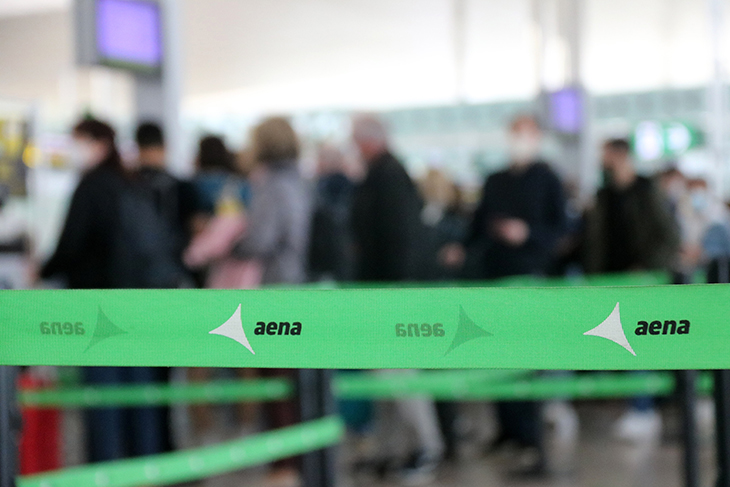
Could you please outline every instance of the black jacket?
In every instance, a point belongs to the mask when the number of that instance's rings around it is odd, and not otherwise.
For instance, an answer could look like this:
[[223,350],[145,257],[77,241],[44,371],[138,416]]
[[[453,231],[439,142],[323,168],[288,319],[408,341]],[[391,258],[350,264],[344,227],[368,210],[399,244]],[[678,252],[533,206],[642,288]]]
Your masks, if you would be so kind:
[[609,186],[598,191],[595,207],[588,214],[586,246],[586,270],[593,273],[620,272],[639,270],[666,269],[671,265],[679,247],[679,235],[669,210],[660,191],[650,179],[639,176],[631,186],[623,190],[618,190]]
[[[481,200],[473,217],[467,245],[479,245],[483,251],[483,272],[481,278],[490,279],[516,275],[532,274],[536,275],[545,274],[551,261],[557,240],[564,234],[566,227],[566,203],[561,183],[553,171],[543,162],[537,162],[520,172],[510,169],[503,170],[492,175],[487,179],[483,189]],[[511,247],[495,239],[492,234],[492,227],[495,221],[503,218],[515,218],[523,220],[529,225],[530,233],[527,242],[519,247]]]
[[422,204],[416,188],[403,167],[391,154],[386,152],[370,162],[366,179],[355,191],[352,213],[353,234],[356,248],[357,278],[364,281],[398,281],[415,279],[417,275],[417,268],[421,253],[419,246],[422,234],[420,215]]
[[103,163],[85,174],[82,178],[72,197],[65,223],[54,254],[41,270],[41,278],[60,277],[65,279],[69,288],[75,289],[104,288],[113,287],[112,262],[114,241],[120,218],[119,209],[119,201],[127,183],[121,170],[107,163]]

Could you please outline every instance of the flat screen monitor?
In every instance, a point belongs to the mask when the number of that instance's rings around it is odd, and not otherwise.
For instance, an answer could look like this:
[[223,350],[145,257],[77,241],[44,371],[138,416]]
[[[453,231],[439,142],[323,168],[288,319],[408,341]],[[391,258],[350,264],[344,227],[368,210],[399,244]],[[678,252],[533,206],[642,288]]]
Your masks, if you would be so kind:
[[162,60],[162,40],[160,7],[156,2],[141,0],[96,0],[95,13],[96,48],[100,63],[108,65],[137,71],[156,72],[161,68]]
[[583,98],[581,90],[576,88],[566,88],[549,94],[549,122],[552,129],[558,132],[568,134],[576,134],[580,132],[583,124]]

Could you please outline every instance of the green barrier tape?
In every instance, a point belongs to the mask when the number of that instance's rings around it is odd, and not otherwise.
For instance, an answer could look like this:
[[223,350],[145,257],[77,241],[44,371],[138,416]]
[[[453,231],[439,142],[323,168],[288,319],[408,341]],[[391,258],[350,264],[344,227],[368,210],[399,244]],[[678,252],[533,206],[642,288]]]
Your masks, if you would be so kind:
[[637,394],[658,395],[666,395],[674,389],[674,380],[670,373],[655,373],[643,375],[603,373],[565,377],[544,377],[512,381],[476,384],[455,383],[451,384],[436,384],[418,389],[399,388],[400,384],[396,381],[380,381],[376,378],[366,377],[351,380],[338,385],[337,396],[344,399],[392,399],[410,396],[427,395],[438,400],[520,400],[590,398],[630,397]]
[[320,449],[338,443],[344,435],[344,425],[338,417],[331,417],[261,434],[249,438],[226,442],[218,445],[192,450],[70,468],[55,472],[19,477],[17,483],[18,487],[134,487],[144,485],[166,485],[196,480]]
[[730,369],[730,285],[697,285],[685,286],[520,289],[506,288],[345,290],[268,290],[244,291],[180,290],[3,291],[0,295],[0,365],[98,365],[328,368],[339,369],[416,368],[500,368],[593,370]]
[[[674,391],[674,377],[668,373],[653,373],[640,375],[600,373],[558,377],[536,377],[527,379],[528,371],[513,371],[514,375],[488,376],[476,374],[423,372],[415,375],[396,372],[385,374],[341,374],[334,383],[335,394],[341,399],[389,399],[426,396],[441,400],[511,400],[561,398],[588,398],[627,397],[638,394],[663,395]],[[145,387],[145,394],[140,393],[139,388],[131,386],[85,388],[77,389],[21,392],[19,398],[22,405],[33,407],[101,407],[180,403],[226,403],[244,401],[285,399],[292,390],[286,381],[271,380],[271,385],[253,384],[254,388],[249,387],[251,381],[213,382],[205,385]],[[698,390],[704,393],[711,392],[713,383],[711,375],[700,375]],[[215,392],[207,395],[200,394],[205,388]]]
[[[466,281],[452,281],[384,282],[344,282],[326,281],[297,285],[295,289],[374,289],[427,288],[455,288],[514,287],[549,287],[606,286],[650,286],[671,284],[671,275],[665,271],[651,271],[645,272],[619,273],[557,277],[517,276],[485,281],[472,280]],[[292,285],[288,284],[268,285],[266,289],[292,289]],[[695,276],[695,282],[705,282],[701,275]]]
[[250,380],[213,381],[203,384],[170,385],[166,384],[156,384],[132,386],[71,388],[56,390],[20,391],[19,400],[22,405],[34,407],[52,406],[61,407],[104,407],[127,406],[179,404],[185,403],[192,404],[220,404],[236,402],[271,401],[286,399],[293,395],[293,387],[289,380],[283,379],[256,379]]
[[[59,389],[20,391],[18,395],[19,402],[25,407],[104,407],[179,404],[221,404],[237,402],[268,401],[287,399],[294,394],[294,388],[288,379],[251,379],[247,380],[223,380],[197,384],[157,384],[139,385],[72,387]],[[406,390],[417,390],[430,387],[434,384],[463,384],[467,386],[474,384],[515,379],[533,373],[525,370],[459,370],[455,371],[432,371],[406,375],[380,376],[379,381],[389,383],[405,384]],[[353,374],[345,373],[336,378],[336,387],[347,383],[367,374]]]

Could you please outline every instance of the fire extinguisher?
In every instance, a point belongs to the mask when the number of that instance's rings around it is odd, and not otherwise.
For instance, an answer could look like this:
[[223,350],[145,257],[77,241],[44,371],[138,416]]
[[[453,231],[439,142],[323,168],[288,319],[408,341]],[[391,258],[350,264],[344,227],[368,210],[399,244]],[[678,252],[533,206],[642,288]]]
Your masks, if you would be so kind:
[[[61,468],[61,447],[60,424],[61,418],[60,411],[56,409],[37,407],[23,407],[21,411],[22,419],[22,427],[19,445],[19,462],[21,475],[27,475]],[[49,367],[29,367],[20,374],[18,382],[19,391],[27,391],[45,389],[54,387],[55,381]]]

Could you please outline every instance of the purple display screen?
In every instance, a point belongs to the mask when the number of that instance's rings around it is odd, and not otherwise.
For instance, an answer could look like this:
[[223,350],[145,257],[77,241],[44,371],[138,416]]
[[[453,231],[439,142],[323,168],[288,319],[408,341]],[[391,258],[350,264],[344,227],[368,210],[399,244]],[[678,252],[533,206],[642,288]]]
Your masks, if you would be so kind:
[[158,4],[152,2],[135,0],[97,0],[96,7],[96,36],[98,53],[102,60],[108,62],[135,65],[147,68],[156,68],[161,65],[162,57],[160,12]]
[[573,88],[568,88],[549,94],[550,114],[550,123],[555,131],[572,134],[578,133],[581,129],[583,121],[583,111],[582,94],[580,90]]

